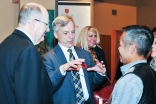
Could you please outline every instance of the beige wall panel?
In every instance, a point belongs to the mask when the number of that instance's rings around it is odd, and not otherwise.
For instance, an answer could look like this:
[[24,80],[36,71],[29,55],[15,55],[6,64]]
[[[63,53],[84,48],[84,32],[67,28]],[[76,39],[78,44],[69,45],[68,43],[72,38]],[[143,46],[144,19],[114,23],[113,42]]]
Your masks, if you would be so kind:
[[1,7],[0,12],[0,44],[4,39],[5,38],[10,35],[13,31],[15,27],[16,25],[17,27],[17,17],[15,20],[15,16],[16,18],[18,14],[15,12],[14,11],[14,10],[18,10],[18,6],[17,4],[13,4],[12,1],[13,0],[0,0],[0,9]]
[[[14,1],[10,0],[0,0],[0,9],[1,7],[0,12],[0,34],[1,32],[0,37],[0,43],[8,36],[10,35],[17,26],[18,17],[19,9],[20,8],[18,3],[11,3]],[[40,4],[44,6],[48,9],[56,10],[55,9],[55,0],[19,0],[20,2],[20,6],[21,6],[29,2],[35,2]]]
[[87,1],[92,1],[90,0],[57,0],[60,1],[84,1],[82,2]]
[[20,0],[20,5],[22,8],[22,4],[23,5],[30,2],[34,2],[38,3],[42,5],[47,9],[50,9],[55,10],[55,0]]
[[12,0],[13,3],[15,3],[19,2],[19,0]]
[[[136,23],[136,7],[130,6],[119,5],[106,3],[99,3],[95,2],[94,5],[94,25],[98,30],[100,34],[105,35],[109,35],[111,34],[111,30],[121,30],[121,28],[127,25],[137,24]],[[117,10],[117,15],[112,15],[112,10]]]

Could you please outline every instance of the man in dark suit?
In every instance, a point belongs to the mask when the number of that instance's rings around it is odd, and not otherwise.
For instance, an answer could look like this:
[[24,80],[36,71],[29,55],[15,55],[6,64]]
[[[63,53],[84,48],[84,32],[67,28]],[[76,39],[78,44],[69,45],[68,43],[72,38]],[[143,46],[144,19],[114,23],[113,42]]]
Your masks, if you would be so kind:
[[120,54],[120,61],[124,64],[122,65],[124,66],[120,67],[122,74],[121,78],[118,80],[115,86],[110,99],[110,103],[113,104],[156,104],[155,97],[156,97],[155,94],[156,89],[155,80],[156,80],[154,76],[155,75],[155,71],[151,68],[147,62],[146,57],[149,52],[151,49],[153,43],[154,37],[149,28],[145,26],[133,25],[129,26],[127,26],[122,29],[123,32],[119,40],[119,45],[118,49]]
[[20,13],[19,12],[18,26],[11,35],[6,38],[0,45],[0,104],[52,104],[52,85],[47,72],[43,63],[42,59],[35,46],[33,46],[39,43],[39,42],[44,40],[44,36],[47,31],[49,31],[48,23],[49,21],[49,16],[47,10],[42,6],[38,4],[34,3],[28,3],[21,8]]
[[[54,104],[94,104],[93,90],[93,86],[96,85],[102,84],[104,79],[105,79],[105,74],[106,70],[104,64],[103,66],[103,62],[98,62],[100,61],[96,60],[96,65],[94,65],[94,63],[90,53],[80,48],[78,48],[74,46],[75,31],[75,25],[73,20],[72,17],[68,16],[58,16],[53,22],[53,27],[55,38],[58,39],[58,44],[50,51],[43,55],[43,60],[46,66],[49,75],[52,82],[54,86],[54,93],[53,98]],[[78,83],[82,86],[78,86],[74,81],[74,77],[73,73],[77,73],[78,76],[79,74],[79,78],[76,79],[81,81]],[[80,64],[84,63],[88,66],[82,68]],[[72,55],[69,51],[68,53],[68,48],[72,50]],[[76,88],[80,88],[79,89],[78,91],[82,91],[78,93],[77,92]],[[71,57],[76,60],[70,61]],[[79,94],[82,92],[81,96]]]

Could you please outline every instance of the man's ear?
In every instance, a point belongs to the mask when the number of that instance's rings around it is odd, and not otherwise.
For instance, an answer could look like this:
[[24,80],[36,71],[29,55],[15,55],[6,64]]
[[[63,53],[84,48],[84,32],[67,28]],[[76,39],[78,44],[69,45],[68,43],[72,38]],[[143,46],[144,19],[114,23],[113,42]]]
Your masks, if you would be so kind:
[[132,54],[136,51],[136,47],[135,44],[131,44],[130,47],[130,53]]
[[57,40],[58,38],[58,33],[56,32],[54,32],[54,35]]
[[32,30],[34,28],[35,20],[30,20],[29,22],[29,26]]

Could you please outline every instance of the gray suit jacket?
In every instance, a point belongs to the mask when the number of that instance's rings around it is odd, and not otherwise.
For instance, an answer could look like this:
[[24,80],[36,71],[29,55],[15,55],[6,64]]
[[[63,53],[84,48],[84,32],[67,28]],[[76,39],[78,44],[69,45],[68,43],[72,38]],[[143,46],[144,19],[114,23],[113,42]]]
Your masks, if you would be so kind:
[[[74,87],[72,76],[70,71],[65,74],[67,75],[62,75],[59,69],[59,67],[63,64],[67,63],[67,61],[62,50],[59,45],[56,45],[53,49],[42,56],[42,57],[51,80],[54,86],[54,93],[53,98],[54,104],[75,104],[76,100],[75,92]],[[87,87],[90,99],[91,99],[91,103],[89,104],[93,104],[95,103],[93,95],[93,86],[96,85],[102,84],[105,78],[106,77],[102,76],[96,72],[90,71],[92,72],[89,72],[85,69],[83,69],[83,71]],[[79,58],[84,58],[86,63],[88,67],[93,67],[94,65],[93,60],[89,52],[86,51],[80,48],[74,47],[75,50]]]

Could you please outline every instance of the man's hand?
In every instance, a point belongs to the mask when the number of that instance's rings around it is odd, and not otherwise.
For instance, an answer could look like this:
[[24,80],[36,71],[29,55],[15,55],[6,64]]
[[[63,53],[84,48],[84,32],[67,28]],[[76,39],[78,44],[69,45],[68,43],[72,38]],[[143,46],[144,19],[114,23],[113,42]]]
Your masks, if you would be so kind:
[[84,59],[78,59],[71,61],[67,63],[60,66],[60,70],[62,70],[65,74],[66,71],[73,70],[79,71],[81,67],[81,64],[86,60]]
[[103,61],[99,62],[97,59],[93,60],[97,63],[96,64],[95,66],[91,68],[87,68],[87,71],[94,71],[104,74],[106,71],[105,64],[104,66]]

